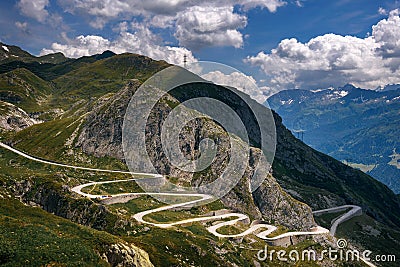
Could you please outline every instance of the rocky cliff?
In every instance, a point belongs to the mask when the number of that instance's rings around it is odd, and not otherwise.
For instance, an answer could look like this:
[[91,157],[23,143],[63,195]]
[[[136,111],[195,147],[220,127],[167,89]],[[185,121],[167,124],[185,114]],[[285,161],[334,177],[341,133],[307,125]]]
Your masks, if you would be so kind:
[[123,89],[114,95],[105,95],[98,100],[96,105],[86,118],[85,123],[75,145],[77,147],[81,147],[84,152],[94,155],[98,157],[105,156],[111,156],[122,160],[124,157],[122,147],[122,126],[126,108],[130,100],[136,89],[140,86],[140,82],[137,80],[131,80]]
[[10,103],[0,101],[0,130],[7,131],[19,131],[40,122],[40,121],[32,118],[23,110]]
[[[187,158],[196,158],[199,154],[199,145],[201,140],[205,138],[216,138],[217,150],[215,159],[207,169],[200,172],[191,173],[183,171],[170,164],[163,150],[160,138],[161,134],[161,125],[173,108],[180,103],[179,99],[171,95],[167,95],[154,106],[147,123],[146,140],[147,150],[153,164],[159,173],[173,177],[178,178],[178,183],[188,183],[195,186],[211,182],[223,172],[229,158],[229,146],[228,135],[221,126],[211,120],[201,119],[190,121],[180,134],[180,145]],[[253,147],[249,156],[249,161],[243,177],[233,189],[221,199],[227,207],[247,214],[256,219],[261,219],[283,225],[291,229],[307,229],[315,224],[312,216],[311,209],[305,204],[295,200],[281,188],[272,175],[268,173],[267,165],[264,170],[265,180],[261,187],[252,194],[250,185],[254,170],[258,163],[260,151],[258,148]],[[111,97],[100,99],[97,105],[87,117],[75,146],[82,148],[84,152],[98,156],[111,156],[124,160],[122,149],[122,125],[125,112],[131,97],[140,84],[136,81],[131,81],[126,87]]]

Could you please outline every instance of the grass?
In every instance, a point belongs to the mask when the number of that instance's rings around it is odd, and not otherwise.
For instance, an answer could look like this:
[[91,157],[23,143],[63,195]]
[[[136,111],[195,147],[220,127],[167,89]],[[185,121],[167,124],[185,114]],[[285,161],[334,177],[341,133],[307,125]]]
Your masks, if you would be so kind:
[[271,237],[275,237],[284,233],[286,233],[290,230],[286,228],[286,227],[278,225],[276,230],[269,235],[267,236],[271,238]]
[[64,145],[66,141],[72,134],[79,123],[75,118],[64,118],[66,119],[55,120],[35,125],[17,133],[13,139],[18,143],[16,147],[33,155],[40,157],[44,157],[53,160],[61,158],[66,149]]
[[94,230],[90,228],[78,225],[73,223],[68,220],[55,216],[44,211],[39,208],[34,208],[26,206],[14,199],[7,199],[0,199],[0,263],[3,266],[109,266],[100,257],[98,253],[105,250],[103,246],[123,241],[107,233]]
[[90,187],[83,188],[82,192],[94,194],[100,194],[98,195],[104,194],[111,195],[123,193],[143,192],[143,191],[135,181],[130,181],[128,182],[120,182],[103,184],[90,186]]
[[166,205],[164,204],[159,202],[151,197],[151,196],[146,195],[131,200],[126,203],[121,203],[113,204],[109,207],[111,207],[115,209],[123,209],[127,210],[130,214],[134,214],[144,210],[151,209],[159,207]]
[[325,228],[329,229],[335,219],[349,211],[352,208],[350,208],[344,211],[332,213],[328,213],[319,215],[315,215],[314,218],[319,225]]
[[195,218],[198,217],[192,214],[188,211],[178,211],[165,210],[167,211],[162,211],[144,216],[144,220],[156,223],[170,223],[182,220]]
[[44,111],[49,108],[47,104],[53,92],[53,89],[49,83],[43,80],[28,70],[23,68],[19,68],[7,73],[0,74],[0,99],[14,104],[28,112],[33,112]]
[[99,97],[105,94],[118,91],[123,86],[127,83],[128,80],[133,78],[138,79],[143,82],[153,74],[169,65],[161,61],[153,61],[143,56],[128,54],[122,54],[96,61],[89,64],[86,64],[59,77],[54,80],[59,88],[59,95],[64,98],[69,102],[74,99],[78,98],[80,99],[90,97]]
[[[400,254],[398,249],[400,237],[400,232],[392,229],[389,227],[376,221],[368,215],[365,214],[355,217],[339,225],[336,234],[338,237],[345,238],[351,244],[363,250],[367,249],[372,251],[372,255],[371,258],[378,254],[395,255],[397,260],[400,259]],[[398,266],[398,262],[390,263],[383,263],[382,266]]]
[[114,170],[128,170],[126,164],[117,159],[106,156],[104,157],[97,157],[83,153],[80,149],[71,147],[70,149],[65,145],[69,139],[73,135],[74,131],[79,130],[80,124],[80,120],[75,117],[68,117],[66,118],[58,119],[34,125],[14,134],[8,133],[3,133],[3,139],[8,140],[15,144],[15,147],[28,154],[34,156],[51,161],[78,166]]
[[[128,220],[129,224],[123,228],[115,228],[115,222],[110,221],[107,230],[130,242],[146,250],[150,255],[151,261],[157,266],[186,266],[190,265],[199,266],[223,266],[235,264],[239,266],[251,266],[256,252],[247,254],[234,243],[226,239],[219,239],[209,233],[202,223],[194,223],[187,226],[180,226],[169,229],[160,229],[149,226],[138,224],[132,220]],[[0,164],[1,172],[0,176],[3,187],[7,187],[17,181],[35,178],[36,183],[46,186],[55,186],[60,187],[65,184],[74,185],[92,180],[97,181],[130,178],[130,175],[100,173],[80,171],[52,166],[30,161],[5,150],[1,150]],[[21,261],[37,261],[39,266],[51,263],[63,263],[70,266],[101,266],[101,262],[96,262],[97,258],[92,255],[91,245],[101,244],[101,238],[83,240],[73,239],[74,233],[72,229],[70,234],[73,242],[69,240],[61,243],[54,241],[57,237],[58,232],[51,233],[52,228],[46,224],[52,221],[45,217],[38,216],[36,231],[30,230],[25,233],[21,232],[22,237],[31,237],[38,236],[37,240],[42,243],[55,244],[60,247],[60,250],[47,249],[46,253],[37,253],[36,246],[43,250],[49,248],[39,246],[35,243],[27,243],[15,252],[11,251],[12,256],[19,251],[25,250],[27,255],[18,254]],[[115,213],[123,209],[127,211],[126,219],[136,212],[165,205],[148,196],[144,196],[125,203],[115,204],[108,207]],[[206,205],[193,208],[188,211],[171,212],[169,219],[178,216],[191,216],[225,208],[219,200]],[[14,246],[9,245],[10,238],[3,247],[7,255]],[[14,208],[7,216],[17,218],[21,217]],[[65,259],[63,255],[54,255],[56,251],[64,251],[69,258]],[[35,211],[63,220],[36,208]],[[84,238],[86,234],[76,232],[77,238]],[[132,184],[121,184],[127,190]],[[10,233],[14,230],[5,228],[4,232]],[[67,235],[71,230],[66,230],[61,233]],[[120,190],[116,186],[107,190]],[[249,248],[255,249],[254,245],[245,245]],[[29,214],[29,211],[21,209],[23,213]],[[44,254],[39,260],[34,257]],[[269,266],[283,266],[274,263]],[[70,247],[78,242],[79,246]],[[23,206],[28,210],[34,208]],[[29,217],[27,223],[34,219]],[[218,251],[227,252],[220,255]],[[74,254],[77,249],[80,254]],[[85,259],[81,265],[82,256]],[[0,214],[7,214],[3,210]],[[71,223],[75,227],[80,227],[75,224]],[[83,227],[82,229],[91,229]],[[22,266],[25,264],[16,264]]]
[[233,235],[242,233],[244,230],[248,228],[249,227],[240,227],[240,225],[238,224],[234,225],[223,226],[219,228],[218,228],[217,232],[224,235]]

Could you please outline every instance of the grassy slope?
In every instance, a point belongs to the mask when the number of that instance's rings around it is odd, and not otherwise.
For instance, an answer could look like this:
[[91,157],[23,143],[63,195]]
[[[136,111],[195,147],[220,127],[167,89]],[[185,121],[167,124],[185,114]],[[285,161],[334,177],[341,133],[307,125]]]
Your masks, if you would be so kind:
[[28,70],[23,68],[20,68],[6,73],[0,74],[0,98],[4,101],[6,101],[16,105],[28,112],[32,112],[43,111],[49,108],[47,105],[41,106],[41,102],[47,102],[52,93],[53,89],[49,83],[43,80]]
[[69,72],[53,81],[58,85],[58,93],[60,97],[76,99],[77,98],[98,97],[111,92],[115,92],[121,89],[121,87],[125,85],[128,79],[136,78],[143,82],[154,73],[168,66],[168,64],[162,61],[154,61],[149,58],[142,56],[130,54],[123,54],[99,60],[90,64],[83,65],[79,68]]
[[[40,111],[34,98],[22,95],[25,91],[17,86],[10,88],[8,76],[15,72],[20,72],[23,68],[25,73],[20,75],[22,79],[27,78],[26,82],[34,87],[32,88],[43,90],[34,92],[35,97],[42,95],[47,95],[54,93],[51,104],[60,108],[67,109],[79,100],[84,99],[96,98],[110,92],[115,92],[125,85],[127,80],[133,78],[144,81],[154,73],[168,66],[169,66],[165,61],[155,61],[142,55],[128,54],[116,55],[111,52],[107,51],[102,54],[76,59],[69,59],[63,60],[59,55],[55,55],[55,59],[47,58],[37,58],[30,56],[26,58],[30,59],[23,61],[19,58],[15,58],[14,61],[8,60],[0,65],[0,72],[2,79],[0,82],[0,91],[12,92],[23,98],[27,98],[27,100],[21,102],[21,107],[29,112],[36,111]],[[56,87],[51,90],[47,90],[53,86]],[[42,63],[46,61],[51,63]]]
[[[381,183],[364,173],[345,165],[330,157],[312,149],[297,139],[285,129],[281,128],[277,131],[283,131],[287,133],[279,135],[277,153],[273,165],[273,171],[274,175],[284,188],[295,191],[294,197],[312,205],[314,210],[328,207],[326,205],[321,206],[321,196],[326,196],[331,199],[338,199],[342,201],[342,204],[355,204],[361,206],[366,217],[358,218],[367,218],[379,226],[381,234],[375,241],[373,238],[363,238],[363,230],[357,230],[357,224],[349,224],[340,232],[340,236],[350,239],[351,243],[380,254],[392,252],[400,257],[398,250],[394,249],[386,249],[389,247],[396,248],[399,246],[400,218],[399,199],[391,190]],[[295,159],[291,164],[287,159],[283,159],[283,155],[282,151],[291,151],[290,159]],[[291,144],[289,148],[284,148],[287,144]],[[386,238],[387,234],[395,238]],[[301,172],[298,167],[303,168]]]
[[368,249],[372,251],[372,258],[379,254],[390,255],[395,255],[398,262],[387,262],[381,265],[384,266],[390,266],[397,267],[400,255],[398,249],[400,245],[400,232],[378,222],[366,214],[361,215],[363,216],[355,217],[340,225],[337,230],[337,237],[345,238],[352,244],[361,244],[364,249]]
[[[328,156],[309,147],[299,140],[294,137],[281,123],[277,123],[278,141],[276,153],[273,165],[274,175],[280,183],[282,183],[286,189],[302,190],[302,200],[316,208],[322,208],[316,200],[318,196],[326,193],[340,199],[348,204],[354,204],[362,206],[369,214],[389,225],[391,225],[400,229],[400,203],[393,192],[384,185],[363,172],[354,169]],[[285,158],[289,152],[291,158]],[[277,116],[275,120],[281,120]],[[374,192],[373,196],[370,192]]]
[[121,240],[107,233],[98,231],[93,229],[75,224],[69,221],[46,212],[39,208],[29,207],[14,199],[5,198],[0,200],[0,263],[3,266],[93,266],[108,266],[108,264],[101,259],[97,252],[104,250],[103,246],[106,245],[116,243]]
[[0,264],[4,262],[6,266],[109,266],[100,258],[98,253],[103,253],[107,245],[123,242],[121,238],[103,231],[99,231],[73,223],[69,220],[53,215],[38,208],[27,206],[10,195],[17,182],[29,181],[36,187],[43,187],[57,189],[64,185],[72,186],[77,184],[79,180],[86,181],[90,179],[98,180],[123,179],[128,175],[110,175],[79,171],[40,164],[15,155],[14,153],[1,149],[0,154]]

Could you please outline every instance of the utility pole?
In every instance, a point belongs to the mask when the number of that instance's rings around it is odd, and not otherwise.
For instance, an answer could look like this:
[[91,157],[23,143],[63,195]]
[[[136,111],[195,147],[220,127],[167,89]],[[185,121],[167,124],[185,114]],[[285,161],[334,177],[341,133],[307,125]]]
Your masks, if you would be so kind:
[[299,129],[301,130],[293,130],[294,133],[296,133],[298,139],[302,141],[304,141],[304,134],[305,130]]

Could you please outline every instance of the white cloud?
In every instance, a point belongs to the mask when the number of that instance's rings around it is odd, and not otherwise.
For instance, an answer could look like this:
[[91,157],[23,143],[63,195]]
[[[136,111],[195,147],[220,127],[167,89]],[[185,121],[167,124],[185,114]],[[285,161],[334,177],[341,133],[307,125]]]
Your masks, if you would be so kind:
[[[159,45],[159,38],[143,25],[135,24],[133,26],[135,30],[133,33],[123,30],[115,40],[109,40],[103,37],[94,35],[79,36],[72,40],[65,38],[66,44],[53,43],[50,49],[44,49],[41,51],[41,55],[58,52],[62,52],[68,57],[76,58],[101,53],[106,50],[110,50],[116,53],[121,53],[128,52],[142,54],[157,60],[164,60],[173,64],[182,64],[184,56],[186,54],[188,62],[192,62],[197,61],[187,48],[179,47],[163,46]],[[126,25],[122,25],[122,29],[126,29]]]
[[15,21],[15,26],[23,32],[25,33],[29,33],[28,27],[28,23],[27,22],[23,22],[17,21],[16,23]]
[[296,0],[295,3],[298,7],[303,7],[303,3],[299,0]]
[[64,10],[70,13],[74,14],[81,13],[87,15],[103,17],[114,18],[121,14],[134,8],[134,6],[129,5],[134,1],[116,0],[99,0],[95,1],[91,0],[67,0],[63,1],[59,1],[59,4],[64,7]]
[[35,19],[40,22],[45,22],[45,21],[49,15],[48,10],[47,12],[46,8],[49,4],[49,0],[20,0],[17,5],[21,12],[23,14],[27,16]]
[[201,75],[201,77],[207,80],[220,85],[229,86],[234,87],[247,94],[252,98],[260,103],[264,103],[268,97],[274,93],[270,88],[265,86],[258,88],[256,80],[252,76],[248,76],[242,73],[238,72],[233,72],[229,74],[226,74],[220,71],[212,71]]
[[197,6],[206,7],[227,7],[240,6],[245,10],[249,10],[257,7],[266,8],[271,12],[275,12],[280,7],[284,6],[287,2],[280,0],[241,0],[237,1],[231,0],[222,0],[218,1],[210,0],[199,1],[187,0],[154,0],[150,1],[132,0],[99,0],[95,1],[91,0],[66,0],[58,2],[64,7],[65,11],[72,13],[80,13],[88,15],[111,18],[115,18],[122,14],[139,15],[146,17],[161,15],[174,17],[181,12]]
[[68,44],[53,43],[51,49],[42,49],[41,55],[58,52],[61,52],[68,57],[75,58],[85,56],[102,53],[104,51],[109,49],[111,42],[108,40],[100,36],[92,36],[94,35],[82,36],[82,35],[77,37]]
[[[154,0],[150,1],[128,0],[67,0],[59,2],[66,12],[74,14],[80,14],[86,18],[90,18],[90,25],[94,28],[101,29],[110,21],[114,19],[141,16],[146,24],[159,28],[171,28],[174,32],[175,37],[179,40],[180,45],[185,46],[191,49],[196,49],[205,46],[232,46],[238,48],[243,45],[243,34],[238,30],[245,27],[247,23],[247,18],[245,12],[251,9],[258,8],[265,8],[272,12],[276,12],[277,8],[284,6],[286,2],[279,0],[241,0],[237,1],[229,0],[222,0],[218,1],[208,0],[203,1],[183,0]],[[243,12],[240,14],[234,12],[234,7],[240,7]]]
[[239,4],[243,6],[245,10],[249,10],[257,7],[266,8],[271,12],[276,12],[276,11],[278,8],[283,6],[287,4],[286,3],[285,1],[277,0],[242,0],[238,2],[240,3]]
[[352,83],[357,86],[365,88],[373,89],[381,85],[400,82],[400,18],[397,10],[390,12],[388,19],[381,20],[377,25],[373,26],[372,34],[364,39],[351,36],[343,36],[332,34],[328,34],[314,38],[306,43],[299,42],[295,39],[283,39],[278,46],[269,53],[261,52],[257,56],[248,57],[245,61],[253,65],[258,66],[267,74],[270,86],[279,90],[291,88],[316,88],[342,85],[346,83]]
[[380,15],[387,15],[387,13],[388,15],[387,10],[383,9],[385,8],[379,7],[378,12]]
[[232,46],[239,49],[243,44],[243,36],[237,29],[245,27],[247,23],[247,17],[233,13],[233,7],[193,7],[186,11],[178,14],[176,22],[176,31],[175,36],[181,45],[196,49],[206,46]]
[[400,57],[400,23],[399,10],[397,9],[390,12],[388,19],[383,19],[376,25],[372,26],[372,35],[377,43],[381,44],[379,50],[384,57]]

